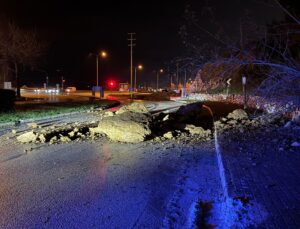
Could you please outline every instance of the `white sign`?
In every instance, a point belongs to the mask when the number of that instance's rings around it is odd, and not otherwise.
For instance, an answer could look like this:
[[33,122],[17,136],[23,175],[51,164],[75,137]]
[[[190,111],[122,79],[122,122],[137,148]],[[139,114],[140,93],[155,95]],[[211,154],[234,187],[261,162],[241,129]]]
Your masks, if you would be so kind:
[[12,85],[11,82],[4,82],[4,89],[12,89]]
[[231,85],[231,80],[233,79],[230,78],[226,81],[227,85]]
[[242,79],[242,84],[245,85],[246,85],[246,76],[243,76]]

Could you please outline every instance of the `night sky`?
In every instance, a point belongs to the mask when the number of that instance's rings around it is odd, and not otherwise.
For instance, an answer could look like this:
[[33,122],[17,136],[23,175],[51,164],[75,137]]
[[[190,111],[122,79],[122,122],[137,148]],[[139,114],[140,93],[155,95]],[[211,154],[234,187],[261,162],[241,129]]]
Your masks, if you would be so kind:
[[[58,77],[57,69],[61,70],[67,81],[68,85],[77,84],[92,84],[95,80],[95,57],[89,57],[89,53],[104,49],[109,53],[109,58],[100,61],[100,76],[102,80],[113,79],[123,82],[129,81],[129,61],[128,32],[136,32],[136,47],[134,51],[134,64],[143,64],[145,68],[140,77],[155,82],[155,77],[154,71],[162,67],[171,60],[176,57],[184,54],[184,48],[178,35],[179,27],[184,23],[183,15],[186,4],[190,4],[192,9],[200,13],[206,4],[211,4],[222,17],[222,20],[231,23],[236,15],[244,9],[248,8],[256,12],[256,18],[260,21],[272,21],[282,16],[278,10],[274,9],[270,10],[268,6],[254,0],[236,0],[228,1],[224,0],[204,1],[141,1],[137,3],[133,1],[101,1],[97,3],[90,1],[36,0],[19,1],[15,0],[1,0],[0,7],[1,15],[14,20],[22,28],[34,29],[50,44],[44,61],[40,67],[48,72],[50,77],[50,83],[55,84]],[[32,82],[41,83],[41,75],[32,78]],[[268,15],[264,14],[268,8]]]

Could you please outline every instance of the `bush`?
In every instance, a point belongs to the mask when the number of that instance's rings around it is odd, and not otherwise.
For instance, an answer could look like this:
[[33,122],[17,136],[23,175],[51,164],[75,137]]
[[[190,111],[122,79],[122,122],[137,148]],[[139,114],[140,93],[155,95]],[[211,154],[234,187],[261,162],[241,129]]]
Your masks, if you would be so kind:
[[15,91],[11,90],[4,89],[0,89],[0,112],[9,111],[13,110],[14,108],[14,103],[16,98]]

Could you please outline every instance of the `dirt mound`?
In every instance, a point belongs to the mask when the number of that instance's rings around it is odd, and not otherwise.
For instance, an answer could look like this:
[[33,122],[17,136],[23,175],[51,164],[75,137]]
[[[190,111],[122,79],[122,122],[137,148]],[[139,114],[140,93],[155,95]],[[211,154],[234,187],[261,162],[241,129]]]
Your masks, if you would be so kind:
[[226,118],[222,118],[219,120],[215,122],[215,125],[218,130],[218,131],[235,130],[236,130],[242,133],[247,130],[249,130],[263,127],[267,127],[271,125],[275,125],[280,126],[284,124],[284,119],[283,115],[278,113],[270,114],[262,114],[258,116],[251,119],[249,117],[245,111],[241,109],[238,109],[228,114]]

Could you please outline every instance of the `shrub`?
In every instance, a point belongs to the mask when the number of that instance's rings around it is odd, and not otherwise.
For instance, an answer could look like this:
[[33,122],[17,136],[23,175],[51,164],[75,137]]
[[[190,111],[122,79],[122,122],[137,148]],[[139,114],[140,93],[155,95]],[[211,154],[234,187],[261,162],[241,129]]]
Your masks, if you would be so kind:
[[0,89],[0,112],[9,111],[13,110],[14,108],[14,103],[16,98],[15,93],[15,91],[11,90],[4,89]]

